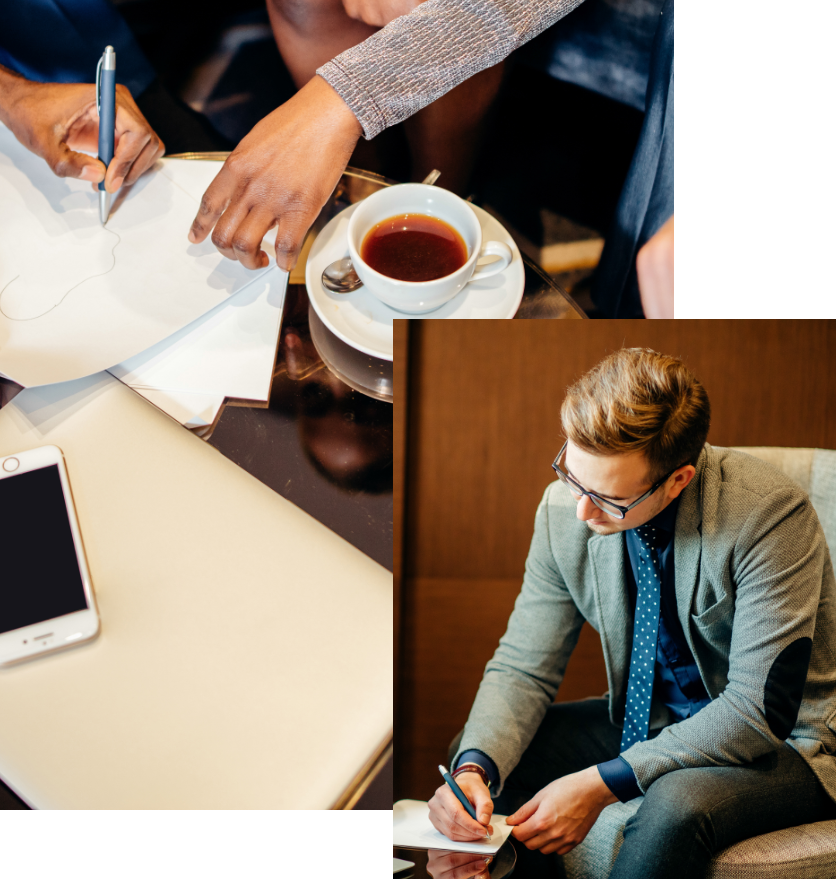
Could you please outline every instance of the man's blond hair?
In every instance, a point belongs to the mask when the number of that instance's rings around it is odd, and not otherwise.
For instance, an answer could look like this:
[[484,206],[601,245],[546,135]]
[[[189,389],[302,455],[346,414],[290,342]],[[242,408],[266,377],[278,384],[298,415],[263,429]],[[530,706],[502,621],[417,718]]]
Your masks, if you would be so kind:
[[561,419],[565,435],[573,444],[590,453],[605,455],[636,452],[643,452],[649,464],[649,478],[654,482],[686,463],[695,464],[707,438],[710,421],[710,404],[704,387],[681,360],[644,348],[623,348],[608,356],[569,388],[561,409]]

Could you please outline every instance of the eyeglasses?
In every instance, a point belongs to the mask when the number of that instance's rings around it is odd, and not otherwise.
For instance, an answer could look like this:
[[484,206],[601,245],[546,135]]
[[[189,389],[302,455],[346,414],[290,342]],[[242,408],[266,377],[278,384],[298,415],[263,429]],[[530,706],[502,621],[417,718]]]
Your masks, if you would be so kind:
[[614,503],[586,490],[560,467],[560,462],[564,455],[568,444],[568,440],[564,444],[552,465],[558,477],[579,501],[581,496],[587,496],[595,506],[607,514],[619,519],[624,519],[626,513],[650,497],[658,488],[664,484],[679,467],[675,468],[657,482],[646,492],[634,502],[625,507]]

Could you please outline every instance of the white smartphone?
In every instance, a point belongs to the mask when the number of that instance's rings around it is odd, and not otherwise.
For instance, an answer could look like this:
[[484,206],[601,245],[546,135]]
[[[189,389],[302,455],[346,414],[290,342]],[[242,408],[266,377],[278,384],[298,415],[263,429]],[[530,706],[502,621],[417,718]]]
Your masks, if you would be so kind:
[[5,666],[89,641],[99,633],[99,620],[63,454],[55,445],[39,448],[0,458],[0,666]]

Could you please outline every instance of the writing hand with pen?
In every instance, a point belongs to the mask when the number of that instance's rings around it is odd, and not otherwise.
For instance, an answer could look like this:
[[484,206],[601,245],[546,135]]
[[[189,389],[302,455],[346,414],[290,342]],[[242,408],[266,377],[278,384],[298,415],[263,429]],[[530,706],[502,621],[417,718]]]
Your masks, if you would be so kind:
[[465,842],[482,840],[493,834],[493,828],[490,823],[494,808],[488,788],[478,772],[462,772],[456,776],[455,782],[473,808],[476,818],[470,816],[447,782],[438,788],[428,804],[430,821],[437,830],[452,840]]
[[122,186],[134,183],[164,153],[164,145],[137,107],[128,89],[121,85],[116,85],[115,154],[107,169],[99,159],[79,151],[97,152],[98,146],[99,120],[96,104],[96,86],[92,84],[32,82],[0,66],[0,119],[24,146],[44,159],[57,176],[77,178],[91,182],[95,187],[104,179],[107,191],[113,193]]
[[[506,824],[513,826],[512,836],[531,850],[538,850],[545,854],[566,854],[584,839],[605,807],[618,800],[603,781],[596,766],[557,779],[538,792],[506,819]],[[487,786],[477,772],[463,772],[455,777],[459,786],[475,809],[479,822],[471,818],[446,784],[439,788],[429,803],[429,816],[434,827],[453,841],[476,841],[483,838],[485,831],[493,813],[493,806]]]

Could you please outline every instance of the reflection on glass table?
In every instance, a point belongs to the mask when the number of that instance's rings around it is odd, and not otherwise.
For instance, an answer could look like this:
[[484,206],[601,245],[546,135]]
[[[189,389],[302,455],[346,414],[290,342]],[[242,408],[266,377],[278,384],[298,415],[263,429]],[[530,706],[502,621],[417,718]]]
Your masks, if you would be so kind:
[[312,341],[323,362],[334,376],[350,387],[370,397],[389,403],[393,402],[393,362],[380,359],[356,350],[337,337],[325,326],[313,307],[309,306],[308,320]]
[[495,856],[487,858],[483,856],[466,853],[437,850],[422,850],[393,847],[393,857],[413,862],[416,865],[396,874],[397,879],[424,879],[429,876],[433,879],[506,879],[513,874],[516,861],[516,853],[510,840],[499,849]]
[[295,284],[288,287],[280,344],[268,407],[227,405],[207,440],[230,459],[390,570],[392,566],[392,420],[391,365],[363,356],[351,357],[325,328],[309,322],[309,309],[304,287]]

